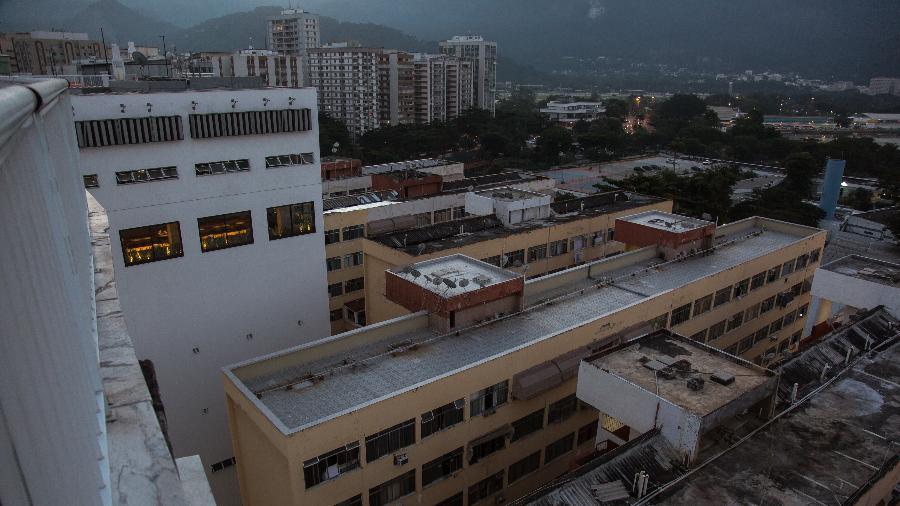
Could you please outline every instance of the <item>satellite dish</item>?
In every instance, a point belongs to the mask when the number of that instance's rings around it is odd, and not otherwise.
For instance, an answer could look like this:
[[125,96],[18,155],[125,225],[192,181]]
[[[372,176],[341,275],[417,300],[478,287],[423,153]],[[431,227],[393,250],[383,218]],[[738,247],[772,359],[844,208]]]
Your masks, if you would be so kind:
[[132,54],[132,58],[134,62],[142,66],[147,64],[148,60],[148,59],[144,54],[139,51],[134,51]]
[[469,284],[469,280],[464,278],[459,281],[458,284],[461,287],[465,287]]
[[439,277],[438,276],[434,276],[431,281],[434,285],[440,285],[443,280]]
[[456,288],[457,286],[455,282],[453,280],[449,279],[443,279],[443,283],[450,288]]
[[417,278],[421,276],[421,274],[418,270],[414,269],[411,269],[410,274],[415,278]]

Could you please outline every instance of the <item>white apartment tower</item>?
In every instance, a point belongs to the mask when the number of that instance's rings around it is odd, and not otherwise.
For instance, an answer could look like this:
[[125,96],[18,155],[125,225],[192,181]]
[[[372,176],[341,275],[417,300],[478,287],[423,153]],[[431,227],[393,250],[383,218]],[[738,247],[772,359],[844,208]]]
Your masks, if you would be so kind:
[[[268,49],[282,55],[290,55],[299,56],[305,60],[308,50],[320,46],[320,29],[319,16],[300,9],[285,9],[278,15],[267,17],[267,39]],[[303,72],[304,84],[308,83],[307,78],[307,73]]]
[[226,54],[219,54],[210,57],[213,77],[248,77],[259,76],[265,86],[288,87],[299,88],[303,86],[303,76],[304,66],[303,57],[296,55],[283,55],[271,50],[248,49]]
[[139,358],[153,362],[175,456],[199,454],[219,505],[235,504],[239,498],[221,380],[220,367],[329,335],[324,252],[316,95],[313,89],[269,88],[246,90],[218,90],[147,93],[99,93],[72,96],[76,134],[85,186],[107,211],[115,275],[122,310]]
[[357,47],[347,44],[334,44],[326,47],[311,49],[309,53],[309,73],[311,85],[317,89],[320,110],[330,116],[343,122],[352,136],[358,137],[379,127],[382,123],[380,102],[390,98],[381,96],[380,63],[384,52],[380,49]]
[[466,110],[473,108],[475,103],[474,86],[474,60],[444,55],[417,54],[414,62],[415,66],[414,83],[415,122],[421,124],[437,121],[447,121],[457,117]]
[[443,54],[464,58],[472,59],[474,63],[475,103],[478,108],[488,110],[493,114],[495,110],[497,43],[486,41],[480,36],[455,36],[448,40],[440,42],[440,49]]

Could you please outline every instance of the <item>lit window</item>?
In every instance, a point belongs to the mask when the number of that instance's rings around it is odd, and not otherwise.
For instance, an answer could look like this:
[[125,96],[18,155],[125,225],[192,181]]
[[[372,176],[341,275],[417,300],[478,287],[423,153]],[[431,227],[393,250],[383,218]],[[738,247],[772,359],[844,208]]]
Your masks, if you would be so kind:
[[198,226],[202,252],[206,252],[245,245],[253,243],[253,237],[251,217],[250,211],[240,212],[202,218],[198,218]]
[[313,202],[306,202],[267,208],[267,214],[270,240],[275,240],[295,236],[313,233],[315,232],[315,211]]
[[119,232],[125,266],[128,266],[164,260],[183,256],[183,252],[179,222],[172,222],[163,224],[126,229]]

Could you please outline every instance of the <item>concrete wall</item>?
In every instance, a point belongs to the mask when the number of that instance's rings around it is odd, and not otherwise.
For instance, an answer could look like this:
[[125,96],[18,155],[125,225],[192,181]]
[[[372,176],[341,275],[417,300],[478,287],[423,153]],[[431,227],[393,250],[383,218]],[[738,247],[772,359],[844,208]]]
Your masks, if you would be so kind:
[[900,314],[900,288],[894,287],[820,268],[816,270],[812,288],[813,295],[841,305],[854,307],[870,309],[882,304],[893,314]]

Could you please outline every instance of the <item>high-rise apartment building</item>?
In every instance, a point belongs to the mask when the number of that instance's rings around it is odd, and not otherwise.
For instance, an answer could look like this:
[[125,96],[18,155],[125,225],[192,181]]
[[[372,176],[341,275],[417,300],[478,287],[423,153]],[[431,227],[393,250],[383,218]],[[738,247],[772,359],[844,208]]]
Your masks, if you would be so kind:
[[0,33],[0,52],[7,52],[10,56],[11,73],[42,75],[58,75],[75,73],[75,63],[80,60],[104,57],[102,45],[99,41],[91,40],[86,33],[57,32],[49,31],[34,31],[18,33]]
[[455,36],[448,40],[440,42],[441,53],[473,60],[474,64],[474,80],[475,106],[489,111],[493,114],[495,110],[496,84],[497,43],[486,41],[480,36]]
[[379,73],[379,109],[381,126],[394,126],[404,124],[411,124],[416,122],[415,111],[416,103],[414,54],[401,51],[384,49],[380,54]]
[[381,89],[379,68],[382,57],[382,49],[366,48],[345,44],[335,44],[308,50],[310,84],[318,90],[319,110],[344,123],[351,135],[357,137],[377,128],[382,124]]
[[876,77],[870,79],[868,90],[868,94],[873,95],[887,94],[900,95],[900,78],[882,77]]
[[629,252],[534,279],[463,255],[440,257],[391,269],[385,275],[384,296],[414,313],[224,369],[225,388],[244,504],[330,504],[379,506],[397,501],[447,505],[496,504],[522,496],[595,456],[601,411],[579,402],[575,395],[581,359],[654,329],[668,328],[695,341],[765,364],[799,341],[810,298],[805,287],[820,259],[825,231],[762,218],[751,218],[716,228],[712,223],[654,211],[617,219],[616,230]]
[[237,494],[225,407],[217,380],[221,366],[329,335],[325,271],[302,266],[324,264],[321,186],[315,92],[310,89],[263,88],[144,93],[86,93],[72,97],[75,128],[85,186],[107,211],[116,279],[122,309],[139,358],[152,361],[169,424],[169,433],[176,456],[200,454],[219,504],[232,504]]
[[456,118],[463,112],[475,106],[475,83],[474,76],[475,60],[444,55],[417,54],[415,58],[414,84],[415,123],[425,124],[435,121],[446,121]]
[[308,85],[305,61],[309,50],[320,46],[320,26],[318,14],[309,13],[301,9],[285,9],[278,15],[267,17],[267,37],[268,49],[274,51],[280,55],[287,55],[300,56],[304,64],[301,73],[304,85]]

